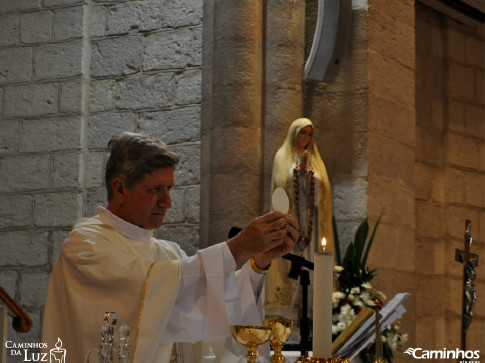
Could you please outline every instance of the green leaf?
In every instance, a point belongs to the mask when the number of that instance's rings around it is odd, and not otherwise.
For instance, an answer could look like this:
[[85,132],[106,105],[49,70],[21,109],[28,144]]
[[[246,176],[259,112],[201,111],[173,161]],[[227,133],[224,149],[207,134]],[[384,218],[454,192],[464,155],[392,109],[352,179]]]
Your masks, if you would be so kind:
[[382,215],[383,214],[381,214],[376,222],[375,227],[374,225],[373,231],[369,240],[362,262],[364,266],[366,266],[369,252],[371,247],[372,246],[376,231],[381,219]]
[[332,215],[332,223],[334,234],[334,247],[335,251],[336,263],[338,266],[342,266],[341,254],[340,247],[340,243],[339,241],[337,228],[335,216]]
[[356,265],[360,268],[364,268],[366,264],[362,264],[362,258],[369,230],[368,222],[367,221],[367,217],[359,226],[355,234],[354,241],[354,242],[356,249],[356,262],[355,260]]

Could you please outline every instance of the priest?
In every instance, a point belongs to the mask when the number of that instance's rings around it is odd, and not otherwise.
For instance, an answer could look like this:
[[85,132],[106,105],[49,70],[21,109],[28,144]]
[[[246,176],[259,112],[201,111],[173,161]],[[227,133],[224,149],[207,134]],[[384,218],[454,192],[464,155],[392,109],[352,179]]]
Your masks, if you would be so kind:
[[50,278],[43,322],[42,339],[50,349],[61,341],[69,362],[82,362],[90,349],[98,347],[101,340],[100,327],[105,312],[116,312],[119,324],[126,322],[131,329],[131,361],[136,363],[159,362],[236,362],[238,358],[230,336],[229,326],[233,324],[260,324],[262,315],[262,291],[265,275],[273,259],[292,251],[299,237],[297,220],[292,216],[274,212],[256,218],[236,236],[226,241],[198,251],[195,256],[188,257],[177,243],[153,238],[153,230],[162,226],[166,211],[171,208],[170,190],[174,183],[174,171],[179,158],[159,140],[145,135],[123,132],[109,141],[110,155],[106,165],[105,178],[108,200],[106,208],[98,207],[94,216],[78,220],[64,243]]

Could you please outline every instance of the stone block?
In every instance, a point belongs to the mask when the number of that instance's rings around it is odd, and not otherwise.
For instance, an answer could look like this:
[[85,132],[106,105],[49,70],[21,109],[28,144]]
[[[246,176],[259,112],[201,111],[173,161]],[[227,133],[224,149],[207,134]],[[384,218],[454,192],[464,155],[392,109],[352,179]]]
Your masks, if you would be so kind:
[[[416,130],[415,132],[416,119],[415,110],[412,109],[401,103],[395,102],[384,97],[377,97],[371,96],[367,102],[369,102],[368,125],[370,131],[380,134],[387,138],[392,139],[409,146],[414,147],[416,143]],[[347,108],[347,102],[339,102],[341,108]],[[349,114],[349,117],[345,117],[346,120],[353,117],[347,109],[346,111],[340,110]],[[347,98],[343,94],[341,98]],[[355,127],[360,128],[357,124]],[[356,117],[360,116],[357,113]],[[358,113],[359,109],[355,111]],[[353,124],[347,126],[351,127]]]
[[478,218],[478,228],[474,228],[474,231],[476,231],[477,235],[478,236],[473,238],[479,241],[485,241],[485,211],[483,211],[479,213]]
[[485,143],[479,143],[478,145],[479,161],[478,159],[479,164],[478,166],[478,170],[483,171],[485,170]]
[[176,75],[175,80],[175,105],[201,104],[201,70],[196,70],[188,70],[180,74]]
[[188,210],[187,219],[189,223],[196,224],[200,223],[200,186],[195,186],[187,188],[187,202]]
[[227,144],[223,142],[211,142],[211,158],[212,172],[227,174],[231,174],[235,176],[239,173],[250,174],[253,176],[259,175],[260,169],[255,160],[260,160],[261,155],[259,147],[260,133],[260,129],[255,124],[253,128],[249,125],[245,127],[228,127],[214,128],[214,134],[225,135],[231,135],[230,139],[231,145],[231,153],[227,153]]
[[[463,171],[457,168],[452,168],[451,167],[443,169],[443,194],[444,198],[443,202],[457,204],[455,205],[463,204],[465,200],[465,175]],[[428,180],[428,183],[433,183],[440,177],[436,176],[436,179],[432,179]]]
[[443,212],[440,205],[438,204],[417,201],[416,204],[416,233],[422,238],[429,238],[439,240],[444,237],[443,232],[445,227],[442,225],[443,217]]
[[447,86],[449,91],[449,97],[464,100],[470,99],[475,93],[475,83],[474,79],[475,75],[475,69],[471,66],[459,64],[451,62],[448,67],[449,67],[448,73],[448,82]]
[[194,36],[193,43],[193,65],[196,66],[202,66],[203,41],[203,38],[202,27],[198,27],[193,29],[193,38]]
[[156,109],[171,106],[173,102],[172,73],[161,73],[152,75],[139,75],[128,77],[118,82],[116,92],[115,104],[118,109],[140,110],[145,109]]
[[[483,318],[475,318],[469,328],[469,331],[467,331],[467,350],[479,351],[483,358],[483,331],[485,331],[485,322]],[[478,283],[477,291],[477,296],[484,296],[479,293],[485,291],[483,284]],[[473,311],[474,317],[480,313],[475,304]]]
[[72,5],[81,4],[84,2],[81,0],[44,0],[44,6],[47,7],[67,6]]
[[202,15],[203,1],[199,0],[184,0],[180,1],[174,0],[168,0],[163,3],[161,10],[162,26],[168,28],[177,28],[187,26],[201,25],[202,21]]
[[170,195],[172,202],[172,207],[167,213],[164,219],[164,224],[182,223],[186,221],[187,208],[186,193],[186,188],[172,188],[170,191]]
[[444,218],[446,230],[449,237],[453,238],[460,242],[460,245],[456,248],[463,248],[462,244],[465,227],[465,220],[469,218],[472,222],[472,226],[477,224],[476,221],[478,221],[479,216],[479,212],[474,209],[468,208],[464,206],[456,206],[450,205],[445,211]]
[[[432,56],[438,58],[442,58],[444,53],[442,36],[442,32],[440,27],[435,25],[430,25],[431,29],[430,31],[431,41],[426,44],[432,43],[431,44],[431,52]],[[420,38],[422,34],[423,33],[427,34],[424,32],[420,32]],[[432,23],[427,23],[430,24]]]
[[7,228],[18,227],[16,228],[31,226],[32,222],[32,208],[33,206],[32,197],[28,195],[0,195],[0,228]]
[[91,9],[91,28],[90,33],[92,37],[101,37],[105,35],[106,31],[106,6],[93,6]]
[[419,126],[416,130],[416,146],[415,151],[416,159],[428,163],[439,165],[443,164],[445,155],[444,157],[445,152],[443,146],[443,142],[444,137],[443,133],[438,130],[435,130],[427,128],[419,128]]
[[450,130],[457,131],[462,133],[465,132],[465,113],[466,105],[462,102],[457,101],[453,100],[449,100],[449,120],[448,127]]
[[[444,275],[446,271],[446,264],[444,263],[447,259],[443,246],[443,240],[438,240],[423,238],[417,234],[416,252],[415,257],[415,273],[429,276],[434,275]],[[420,221],[417,226],[419,228]]]
[[475,80],[476,86],[475,99],[478,104],[484,106],[485,104],[485,72],[480,70],[475,70]]
[[0,84],[23,82],[30,81],[32,74],[32,49],[27,47],[23,47],[19,48],[6,48],[0,49],[0,63],[1,67],[0,76]]
[[170,149],[176,153],[180,156],[180,160],[175,171],[175,186],[185,186],[192,185],[200,183],[200,145],[188,145],[184,146],[175,146]]
[[383,97],[385,97],[413,108],[415,101],[414,96],[415,85],[414,76],[414,70],[404,66],[401,64],[378,53],[370,53],[368,67],[369,73],[368,77],[369,81],[369,91]]
[[94,3],[107,4],[115,4],[121,2],[118,0],[94,0]]
[[198,248],[199,242],[199,225],[179,224],[181,225],[164,225],[158,230],[154,231],[154,236],[157,238],[166,240],[178,243],[183,250],[190,256],[195,254]]
[[20,147],[22,152],[41,152],[67,150],[76,150],[80,148],[81,132],[81,124],[80,117],[76,116],[68,116],[64,117],[23,121],[20,137]]
[[377,176],[388,178],[406,188],[414,188],[414,164],[415,160],[414,147],[403,144],[395,140],[377,135],[369,135],[368,143],[369,151],[369,174],[373,174]]
[[182,69],[187,67],[193,65],[193,37],[191,29],[179,29],[155,33],[147,36],[144,43],[142,57],[143,71],[159,69]]
[[485,52],[485,43],[482,39],[471,37],[467,37],[464,43],[466,48],[466,50],[464,53],[466,57],[466,63],[477,67],[482,69],[484,68]]
[[485,121],[484,123],[485,115],[485,106],[478,106],[466,104],[465,107],[465,114],[464,121],[465,131],[468,135],[476,137],[481,138],[482,141],[485,141]]
[[13,299],[16,299],[17,289],[17,284],[18,276],[16,271],[3,270],[1,275],[0,273],[0,287],[1,285]]
[[386,57],[394,59],[403,65],[412,69],[415,67],[415,31],[414,22],[409,24],[390,18],[389,15],[380,9],[376,11],[374,7],[369,8],[370,17],[368,37],[369,49],[379,53]]
[[464,191],[465,197],[463,201],[465,205],[472,206],[479,208],[485,207],[485,175],[481,173],[475,172],[464,172]]
[[22,43],[27,44],[45,43],[52,41],[52,13],[49,11],[38,11],[34,12],[25,13],[20,15],[20,39]]
[[106,35],[125,34],[131,31],[148,31],[157,29],[159,27],[160,17],[160,7],[165,8],[166,7],[165,3],[161,6],[159,1],[148,0],[146,1],[133,1],[117,4],[109,8],[107,19],[107,24]]
[[84,15],[83,13],[84,9],[81,3],[80,6],[76,6],[67,8],[58,9],[54,11],[54,19],[53,23],[54,35],[54,42],[63,41],[73,39],[78,39],[82,38],[83,34],[83,23]]
[[78,192],[72,191],[59,191],[61,192],[40,194],[35,195],[34,200],[34,224],[39,227],[70,227],[74,221],[80,217],[81,209],[81,196]]
[[141,116],[138,122],[138,131],[142,132],[161,139],[165,143],[169,145],[183,142],[200,141],[200,123],[201,111],[199,106],[194,106],[165,111],[144,113]]
[[35,266],[42,266],[46,264],[48,260],[49,243],[48,238],[48,232],[36,230],[19,230],[15,231],[5,232],[1,233],[0,244],[2,252],[0,256],[0,266],[30,267]]
[[332,191],[334,210],[334,215],[337,220],[359,218],[366,215],[367,205],[367,188],[368,186],[366,180],[362,178],[349,178],[347,179],[342,179],[336,180],[332,187]]
[[446,162],[454,166],[466,167],[474,169],[478,167],[478,157],[479,153],[478,146],[477,142],[472,138],[467,137],[463,135],[448,133],[446,136],[445,144],[446,150]]
[[94,115],[89,118],[88,129],[88,148],[100,148],[107,149],[109,141],[113,136],[125,131],[135,132],[136,116],[132,113],[127,112],[123,113],[103,113]]
[[50,257],[50,266],[54,266],[55,262],[56,262],[60,253],[62,246],[68,235],[70,231],[71,230],[56,230],[52,232],[52,236],[53,244],[52,254]]
[[2,34],[2,37],[0,37],[0,47],[8,46],[12,46],[17,44],[18,40],[18,27],[19,25],[18,14],[8,14],[6,15],[0,15],[0,34]]
[[52,186],[55,188],[74,188],[82,186],[80,182],[82,178],[80,174],[80,162],[81,154],[77,152],[71,152],[69,153],[61,153],[52,155]]
[[42,45],[36,48],[34,52],[34,78],[38,80],[64,78],[78,76],[82,74],[82,41],[71,41],[73,42],[63,43]]
[[89,217],[94,215],[95,211],[98,206],[107,206],[107,193],[105,188],[98,188],[96,189],[92,189],[88,190],[86,201],[83,212],[83,216],[87,216]]
[[46,298],[49,279],[49,272],[36,272],[34,273],[21,273],[20,296],[20,304],[23,306],[37,306],[39,302],[44,302]]
[[398,182],[394,182],[394,180],[383,177],[369,175],[368,182],[368,190],[367,194],[368,206],[368,210],[378,214],[382,214],[402,228],[414,229],[415,221],[415,202],[414,189],[405,188]]
[[105,39],[92,42],[91,67],[91,74],[93,77],[116,76],[126,75],[138,72],[140,67],[141,38],[135,35],[126,37]]
[[59,108],[60,112],[65,113],[71,113],[76,112],[80,113],[82,110],[82,80],[79,78],[71,81],[60,83],[59,104]]
[[[0,154],[7,153],[13,153],[18,151],[19,145],[19,140],[18,136],[19,132],[19,125],[18,121],[12,120],[4,120],[0,122],[0,128],[2,131],[0,134]],[[0,96],[1,98],[1,91]]]
[[110,110],[114,109],[114,97],[116,85],[116,81],[112,79],[107,80],[91,80],[90,99],[90,104],[89,109],[93,112]]
[[57,113],[58,89],[57,84],[53,83],[46,83],[44,84],[34,84],[22,86],[13,86],[5,87],[4,96],[4,116],[9,117],[21,117],[40,116]]
[[100,188],[104,186],[104,179],[105,165],[107,157],[106,152],[89,152],[87,156],[86,165],[86,188]]
[[429,201],[433,201],[435,197],[439,197],[441,188],[439,186],[440,184],[436,185],[433,181],[441,178],[435,178],[435,175],[440,173],[440,170],[438,168],[432,167],[418,161],[415,166],[415,192],[417,200]]
[[26,10],[39,9],[41,6],[41,0],[20,0],[16,1],[1,1],[0,4],[0,13],[15,11],[21,11]]
[[[410,25],[414,24],[415,18],[414,4],[412,3],[392,0],[393,1],[385,0],[374,0],[372,4],[369,4],[369,1],[364,3],[370,8],[379,9],[385,16],[390,17],[394,20],[405,23]],[[355,10],[355,5],[353,1],[352,6]]]
[[[368,263],[372,268],[385,269],[394,269],[399,265],[401,271],[413,271],[415,258],[413,245],[414,245],[414,236],[409,236],[409,229],[406,230],[395,227],[381,220],[380,224],[373,243]],[[392,252],[398,250],[400,251],[399,255]],[[388,214],[384,214],[385,217],[389,219]],[[401,263],[406,260],[405,264]]]
[[0,192],[6,193],[7,192],[29,191],[43,189],[49,187],[50,173],[50,160],[49,155],[38,153],[34,155],[22,155],[2,156],[0,159]]
[[449,58],[457,62],[462,64],[466,63],[465,59],[466,53],[466,37],[463,32],[456,29],[449,27],[446,32],[447,38],[447,46],[448,54],[444,54],[444,56]]
[[442,303],[442,300],[435,297],[440,296],[444,296],[447,292],[445,281],[442,276],[438,276],[434,277],[427,277],[418,281],[418,286],[416,298],[416,303],[418,316],[434,316],[432,315],[444,316],[446,305]]

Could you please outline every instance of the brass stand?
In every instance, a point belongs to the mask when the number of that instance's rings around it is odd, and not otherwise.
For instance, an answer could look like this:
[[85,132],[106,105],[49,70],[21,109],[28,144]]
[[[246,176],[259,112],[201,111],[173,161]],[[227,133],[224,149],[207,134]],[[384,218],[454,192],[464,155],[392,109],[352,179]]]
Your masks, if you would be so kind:
[[340,354],[338,357],[319,358],[313,357],[310,358],[306,356],[300,356],[296,362],[297,363],[350,363],[349,359],[342,359]]

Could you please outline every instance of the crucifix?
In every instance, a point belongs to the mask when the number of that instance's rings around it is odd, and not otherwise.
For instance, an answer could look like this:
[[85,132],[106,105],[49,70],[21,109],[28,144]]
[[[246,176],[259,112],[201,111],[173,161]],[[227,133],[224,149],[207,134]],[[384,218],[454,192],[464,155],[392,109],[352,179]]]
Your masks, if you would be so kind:
[[472,309],[476,299],[476,289],[474,284],[474,280],[476,276],[475,267],[478,267],[478,255],[471,253],[470,248],[472,243],[471,228],[471,221],[467,219],[465,225],[465,243],[464,250],[455,249],[455,261],[462,263],[463,265],[464,276],[462,302],[462,319],[461,338],[462,350],[466,351],[466,333],[472,321],[473,317]]

